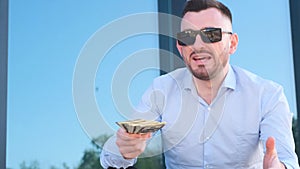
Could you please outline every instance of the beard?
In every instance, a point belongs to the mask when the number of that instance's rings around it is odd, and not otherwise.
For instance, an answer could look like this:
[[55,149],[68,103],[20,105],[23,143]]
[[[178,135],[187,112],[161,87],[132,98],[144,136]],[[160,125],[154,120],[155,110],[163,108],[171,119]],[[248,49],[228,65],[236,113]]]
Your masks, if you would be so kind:
[[208,81],[216,77],[219,73],[220,72],[223,70],[223,66],[220,64],[216,65],[216,66],[213,70],[209,72],[205,67],[206,66],[201,65],[197,67],[199,68],[193,69],[190,64],[187,65],[187,66],[190,71],[194,77],[195,77],[200,80]]
[[[213,53],[209,53],[212,55],[213,65],[210,65],[208,69],[205,65],[199,65],[196,67],[192,68],[191,63],[186,60],[185,61],[187,67],[195,78],[200,79],[198,80],[208,81],[214,78],[224,71],[224,67],[225,67],[228,61],[229,60],[225,60],[221,61],[220,59],[216,59],[217,57]],[[226,50],[225,48],[219,56],[220,57],[226,57],[225,54]],[[191,56],[193,54],[192,52]]]

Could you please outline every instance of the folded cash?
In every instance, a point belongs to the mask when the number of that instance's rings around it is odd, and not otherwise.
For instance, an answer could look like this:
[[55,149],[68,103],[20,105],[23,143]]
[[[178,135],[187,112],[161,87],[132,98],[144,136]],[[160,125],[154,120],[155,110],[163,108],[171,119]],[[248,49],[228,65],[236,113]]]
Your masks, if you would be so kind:
[[146,133],[150,132],[154,132],[162,128],[166,123],[167,122],[160,122],[151,120],[137,119],[136,120],[132,120],[117,122],[115,123],[118,125],[122,128],[126,130],[126,132],[134,134]]

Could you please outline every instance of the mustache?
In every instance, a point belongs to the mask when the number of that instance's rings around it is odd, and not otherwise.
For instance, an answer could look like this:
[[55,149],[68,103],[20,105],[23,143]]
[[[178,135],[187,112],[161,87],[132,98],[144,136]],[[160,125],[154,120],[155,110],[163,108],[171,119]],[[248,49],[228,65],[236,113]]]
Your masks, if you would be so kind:
[[213,53],[208,50],[203,49],[201,50],[193,51],[190,55],[191,58],[193,55],[202,54],[206,54],[213,55]]

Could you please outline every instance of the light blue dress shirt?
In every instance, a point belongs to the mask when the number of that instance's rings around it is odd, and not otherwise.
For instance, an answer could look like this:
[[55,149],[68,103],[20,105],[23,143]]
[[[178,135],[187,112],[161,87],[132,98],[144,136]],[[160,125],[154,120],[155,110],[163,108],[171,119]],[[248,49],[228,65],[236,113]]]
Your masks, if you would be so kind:
[[[209,106],[198,94],[192,79],[192,75],[187,68],[178,69],[172,72],[155,79],[152,85],[144,94],[138,109],[149,112],[159,120],[166,122],[166,126],[161,129],[166,168],[171,169],[198,169],[205,168],[228,169],[262,169],[265,147],[265,143],[268,137],[273,136],[276,140],[276,146],[279,158],[289,169],[295,168],[299,169],[298,159],[294,151],[295,147],[291,128],[292,122],[292,114],[281,86],[273,82],[261,78],[245,70],[234,66],[230,66],[229,71],[219,90],[217,96]],[[101,163],[105,169],[107,166],[120,167],[125,167],[133,164],[137,160],[126,160],[121,157],[103,149],[101,156]]]

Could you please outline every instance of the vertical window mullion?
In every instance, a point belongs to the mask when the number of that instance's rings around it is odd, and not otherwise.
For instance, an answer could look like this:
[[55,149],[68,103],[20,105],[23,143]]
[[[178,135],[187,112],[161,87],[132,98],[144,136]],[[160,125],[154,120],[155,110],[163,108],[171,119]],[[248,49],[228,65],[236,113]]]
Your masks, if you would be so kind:
[[7,69],[8,61],[7,63],[8,53],[8,47],[7,49],[8,43],[8,0],[0,0],[0,168],[6,168],[6,131],[7,125],[6,127],[7,115]]

